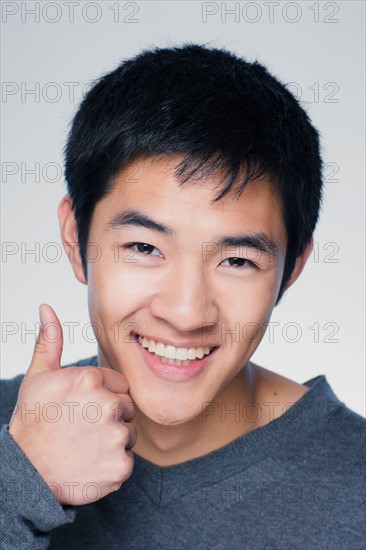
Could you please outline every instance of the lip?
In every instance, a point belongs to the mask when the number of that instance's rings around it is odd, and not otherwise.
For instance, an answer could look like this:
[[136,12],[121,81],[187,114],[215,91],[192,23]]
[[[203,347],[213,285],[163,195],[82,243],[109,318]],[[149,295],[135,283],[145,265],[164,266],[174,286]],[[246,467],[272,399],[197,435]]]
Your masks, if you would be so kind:
[[[164,338],[154,338],[144,334],[145,335],[140,335],[141,337],[145,337],[146,339],[161,343],[165,345],[170,345],[176,348],[196,348],[201,347],[206,348],[204,347],[215,348],[219,346],[215,346],[217,345],[206,343],[189,341],[187,342],[175,343]],[[138,334],[139,333],[133,332],[130,334],[135,338]]]
[[134,335],[136,347],[144,362],[154,374],[163,379],[176,382],[180,382],[187,381],[197,376],[209,366],[218,348],[215,348],[210,354],[205,356],[201,359],[197,359],[188,365],[172,365],[162,362],[158,356],[147,351],[138,341],[136,335]]

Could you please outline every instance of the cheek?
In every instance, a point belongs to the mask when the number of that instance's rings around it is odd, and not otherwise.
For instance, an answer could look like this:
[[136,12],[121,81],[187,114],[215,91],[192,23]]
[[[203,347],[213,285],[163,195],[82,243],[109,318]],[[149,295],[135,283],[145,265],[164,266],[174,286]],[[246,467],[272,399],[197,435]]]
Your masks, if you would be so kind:
[[141,285],[136,285],[136,280],[131,269],[127,266],[124,266],[122,262],[115,262],[109,258],[90,266],[88,284],[88,290],[89,306],[91,313],[116,320],[123,318],[126,314],[134,311],[142,294],[142,289]]
[[226,321],[222,323],[222,338],[225,338],[225,328],[227,333],[226,340],[230,339],[229,329],[235,337],[236,341],[245,342],[248,345],[258,345],[266,329],[266,324],[269,320],[274,306],[277,294],[277,284],[275,274],[271,276],[267,276],[256,282],[256,284],[247,285],[237,289],[235,296],[235,300],[230,299],[230,305],[225,310]]
[[[245,351],[248,346],[259,342],[264,332],[264,324],[269,320],[271,312],[271,308],[268,303],[260,302],[253,304],[243,301],[241,308],[238,308],[230,313],[229,320],[221,326],[222,334],[222,339],[227,341],[231,339],[237,344],[240,344],[241,348],[244,344]],[[225,332],[227,333],[225,338]]]
[[235,294],[234,307],[238,315],[245,318],[248,321],[254,321],[266,317],[268,311],[273,309],[279,287],[276,272],[259,274],[257,278],[251,281],[245,282],[238,288]]

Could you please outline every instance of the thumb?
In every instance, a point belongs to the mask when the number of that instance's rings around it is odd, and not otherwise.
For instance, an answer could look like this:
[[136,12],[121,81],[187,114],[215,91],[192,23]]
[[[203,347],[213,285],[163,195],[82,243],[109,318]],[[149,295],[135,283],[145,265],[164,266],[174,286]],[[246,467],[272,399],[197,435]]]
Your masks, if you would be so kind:
[[29,377],[37,373],[49,370],[56,370],[61,368],[61,358],[63,346],[63,333],[61,324],[55,312],[49,304],[41,304],[39,308],[40,321],[41,323],[40,330],[37,338],[31,363],[24,377]]

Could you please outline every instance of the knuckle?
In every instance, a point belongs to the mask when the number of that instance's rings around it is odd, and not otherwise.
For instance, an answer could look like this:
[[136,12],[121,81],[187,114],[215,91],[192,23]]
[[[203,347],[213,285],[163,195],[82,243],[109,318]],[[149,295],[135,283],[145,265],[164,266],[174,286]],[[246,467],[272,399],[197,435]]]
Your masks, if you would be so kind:
[[117,447],[118,451],[119,450],[124,448],[129,442],[129,432],[128,427],[117,423],[108,431],[108,441],[114,453]]
[[35,354],[38,354],[45,353],[47,349],[47,347],[44,341],[42,340],[37,339],[36,343],[35,341],[34,350]]
[[104,420],[108,421],[110,419],[111,413],[111,408],[110,401],[105,399],[105,396],[99,395],[98,406],[99,404],[101,415]]
[[132,440],[135,441],[137,440],[137,434],[138,436],[136,428],[131,423],[129,426],[130,432],[131,437],[132,435]]
[[116,423],[115,429],[112,429],[108,437],[108,439],[112,445],[112,446],[115,450],[116,447],[119,448],[123,445],[124,438],[124,434],[122,433],[121,432],[120,426]]
[[81,367],[79,375],[79,379],[83,387],[93,389],[102,385],[103,383],[103,374],[97,369],[93,367]]
[[121,461],[119,475],[118,479],[122,482],[126,481],[130,476],[132,472],[133,466],[132,462],[129,456],[125,455],[122,459]]
[[114,491],[118,491],[121,487],[123,483],[123,482],[118,481],[120,482],[115,482],[110,485],[109,489],[112,493]]
[[122,425],[121,429],[120,440],[123,446],[124,447],[126,447],[128,445],[130,436],[130,432],[128,427],[124,425]]
[[103,409],[103,411],[105,415],[114,419],[117,421],[120,416],[120,405],[117,399],[108,399],[105,403]]

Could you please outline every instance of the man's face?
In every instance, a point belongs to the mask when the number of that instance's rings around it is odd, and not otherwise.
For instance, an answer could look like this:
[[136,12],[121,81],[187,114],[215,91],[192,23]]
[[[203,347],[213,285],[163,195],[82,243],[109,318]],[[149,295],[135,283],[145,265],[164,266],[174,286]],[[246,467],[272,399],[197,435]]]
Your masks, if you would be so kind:
[[[226,197],[213,205],[209,203],[218,193],[219,176],[208,178],[206,182],[186,183],[180,188],[172,170],[182,157],[176,156],[161,156],[138,161],[125,172],[120,173],[111,192],[96,205],[89,236],[89,253],[90,258],[99,250],[99,260],[88,262],[88,289],[90,318],[97,328],[100,366],[109,367],[124,374],[130,385],[130,395],[140,411],[155,422],[163,424],[177,424],[189,421],[200,414],[204,403],[212,402],[244,368],[260,342],[276,301],[283,273],[286,244],[286,234],[281,215],[279,201],[268,180],[250,182],[239,198]],[[158,342],[174,344],[178,347],[185,343],[196,344],[192,347],[218,347],[200,369],[194,361],[187,366],[160,365],[155,369],[131,332]],[[129,224],[121,223],[123,214],[131,209],[170,229],[170,234],[136,224],[130,217]],[[250,238],[243,242],[252,246],[216,245],[218,240],[228,236]],[[254,246],[265,248],[271,240],[278,245],[278,252],[259,250]]]

